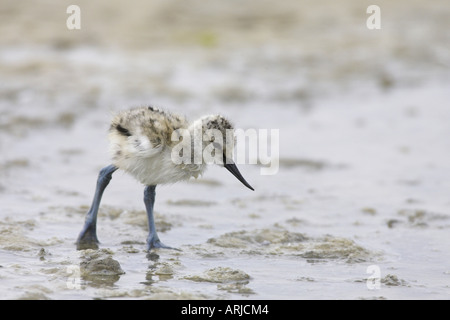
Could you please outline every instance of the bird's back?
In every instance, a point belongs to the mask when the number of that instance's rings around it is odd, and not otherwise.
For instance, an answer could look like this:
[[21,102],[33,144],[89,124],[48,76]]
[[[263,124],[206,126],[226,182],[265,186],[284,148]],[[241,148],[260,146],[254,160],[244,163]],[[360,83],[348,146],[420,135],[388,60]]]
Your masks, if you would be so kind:
[[128,139],[128,137],[133,136],[136,138],[142,137],[146,137],[152,145],[152,146],[156,148],[162,145],[172,145],[171,136],[173,131],[180,128],[187,128],[189,124],[185,118],[179,115],[174,114],[152,107],[140,107],[122,111],[115,115],[111,122],[110,133],[113,138],[122,137]]

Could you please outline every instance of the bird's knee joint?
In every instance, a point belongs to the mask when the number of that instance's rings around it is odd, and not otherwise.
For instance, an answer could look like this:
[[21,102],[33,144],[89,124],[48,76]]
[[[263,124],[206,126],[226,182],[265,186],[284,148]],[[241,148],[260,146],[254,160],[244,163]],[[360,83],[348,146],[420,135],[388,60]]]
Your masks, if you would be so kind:
[[110,168],[104,168],[100,171],[97,182],[100,185],[108,184],[110,181],[111,180],[113,171],[112,172]]

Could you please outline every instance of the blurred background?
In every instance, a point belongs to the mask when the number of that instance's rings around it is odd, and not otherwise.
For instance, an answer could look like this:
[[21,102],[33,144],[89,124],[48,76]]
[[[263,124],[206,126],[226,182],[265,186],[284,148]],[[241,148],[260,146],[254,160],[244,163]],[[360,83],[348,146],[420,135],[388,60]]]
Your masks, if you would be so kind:
[[[204,283],[192,289],[188,280],[163,283],[165,298],[196,297],[204,291],[207,298],[325,298],[443,298],[450,285],[450,275],[448,250],[450,169],[450,5],[444,0],[357,1],[353,0],[327,1],[176,0],[86,1],[24,1],[2,0],[0,7],[0,263],[0,279],[10,298],[112,297],[118,289],[124,296],[151,297],[159,293],[157,283],[137,294],[133,276],[122,276],[115,288],[69,291],[59,283],[67,276],[59,269],[67,263],[78,263],[79,257],[73,246],[92,196],[98,170],[109,163],[106,135],[112,113],[125,108],[150,104],[185,114],[190,120],[207,113],[221,113],[231,118],[237,128],[280,129],[280,171],[274,176],[261,176],[259,165],[243,165],[241,172],[257,191],[251,195],[219,168],[211,168],[204,178],[189,186],[181,184],[160,189],[158,210],[173,228],[164,234],[163,242],[181,247],[190,243],[200,246],[238,230],[249,232],[246,250],[259,250],[254,243],[276,245],[279,237],[260,239],[260,230],[285,233],[302,232],[310,238],[296,254],[281,246],[270,253],[281,272],[275,275],[247,254],[233,260],[235,253],[224,248],[220,260],[199,264],[200,249],[184,248],[185,255],[175,259],[189,270],[211,268],[216,264],[244,269],[252,278],[247,291],[234,288],[223,291]],[[127,210],[143,210],[141,185],[118,173],[105,195],[104,228],[99,233],[100,241],[111,247],[122,264],[123,242],[134,234],[135,225],[125,218]],[[375,263],[381,267],[385,291],[372,293],[364,286],[366,266]],[[381,8],[381,30],[367,28],[367,6],[374,4]],[[80,7],[80,29],[68,30],[66,23],[71,14],[65,11],[72,4]],[[148,266],[137,258],[133,269],[137,274]],[[179,280],[186,274],[172,266],[172,279]],[[320,240],[331,250],[325,253],[313,246]],[[350,241],[352,252],[342,251],[343,239]],[[318,266],[310,263],[311,254],[325,263]],[[331,278],[328,267],[337,265]],[[145,229],[138,236],[145,240]]]

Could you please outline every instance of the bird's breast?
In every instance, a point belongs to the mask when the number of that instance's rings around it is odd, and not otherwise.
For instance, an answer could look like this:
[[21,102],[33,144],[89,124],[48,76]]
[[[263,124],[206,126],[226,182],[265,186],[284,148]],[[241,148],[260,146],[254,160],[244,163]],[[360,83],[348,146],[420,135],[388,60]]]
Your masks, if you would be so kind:
[[158,154],[154,154],[151,156],[136,156],[136,154],[131,157],[121,157],[113,164],[115,165],[133,176],[139,181],[145,185],[169,184],[190,179],[192,177],[196,178],[204,172],[206,168],[206,164],[176,164],[171,158],[171,153],[167,150],[161,150]]

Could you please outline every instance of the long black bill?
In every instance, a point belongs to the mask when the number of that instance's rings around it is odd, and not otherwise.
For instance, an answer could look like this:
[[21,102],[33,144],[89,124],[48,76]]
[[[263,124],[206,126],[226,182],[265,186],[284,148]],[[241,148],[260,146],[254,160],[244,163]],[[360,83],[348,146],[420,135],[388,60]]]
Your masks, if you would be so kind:
[[239,171],[237,167],[233,162],[229,161],[226,161],[231,163],[224,163],[224,167],[231,173],[241,182],[247,187],[253,191],[254,191],[254,188],[251,186],[249,184],[243,177]]

